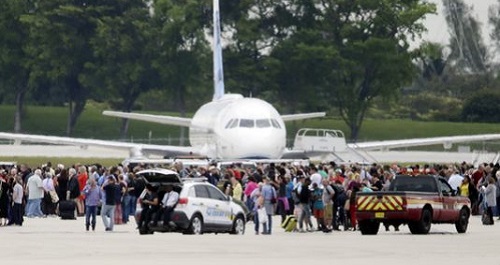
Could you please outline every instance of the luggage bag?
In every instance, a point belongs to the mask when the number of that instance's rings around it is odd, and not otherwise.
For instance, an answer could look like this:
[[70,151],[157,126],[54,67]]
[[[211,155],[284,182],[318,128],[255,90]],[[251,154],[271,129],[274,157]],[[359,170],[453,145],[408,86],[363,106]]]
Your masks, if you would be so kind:
[[296,228],[297,220],[295,216],[294,215],[290,215],[286,217],[284,221],[281,225],[281,227],[285,229],[285,232],[291,232],[295,230]]
[[74,201],[60,201],[59,204],[59,214],[62,220],[75,220],[76,218],[75,214],[76,204]]

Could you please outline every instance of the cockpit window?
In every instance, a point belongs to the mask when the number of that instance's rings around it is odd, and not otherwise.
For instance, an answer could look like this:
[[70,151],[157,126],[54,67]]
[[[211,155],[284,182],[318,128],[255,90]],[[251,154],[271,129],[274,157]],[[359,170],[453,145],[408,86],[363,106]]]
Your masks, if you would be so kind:
[[256,127],[259,128],[266,128],[271,127],[271,124],[269,119],[257,119],[256,122]]
[[229,129],[237,127],[238,125],[239,120],[237,119],[230,119],[227,123],[225,127],[225,129]]
[[236,128],[238,126],[239,120],[238,119],[234,119],[230,126],[228,127],[231,128]]
[[230,129],[235,128],[239,126],[241,128],[255,128],[253,127],[262,128],[268,128],[272,127],[276,128],[281,129],[281,127],[277,120],[273,119],[259,119],[255,120],[251,119],[231,119],[225,124],[225,129]]
[[271,119],[272,126],[275,128],[281,129],[281,127],[278,122],[279,121],[274,120],[276,119]]
[[248,119],[241,119],[240,122],[240,127],[245,128],[252,128],[256,125],[255,124],[254,120]]

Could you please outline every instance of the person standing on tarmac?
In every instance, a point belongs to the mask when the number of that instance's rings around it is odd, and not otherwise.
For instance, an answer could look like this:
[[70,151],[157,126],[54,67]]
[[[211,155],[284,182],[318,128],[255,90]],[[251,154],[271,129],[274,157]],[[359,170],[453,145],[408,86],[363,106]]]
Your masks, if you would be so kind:
[[318,231],[322,231],[326,233],[331,232],[331,230],[326,227],[324,220],[324,210],[325,206],[323,202],[323,194],[324,190],[319,187],[317,183],[313,183],[312,186],[313,186],[313,190],[311,196],[312,201],[313,205],[313,213],[315,218],[316,218],[318,225]]
[[305,220],[307,228],[308,233],[309,232],[313,232],[312,228],[310,207],[311,192],[309,188],[309,187],[311,183],[311,179],[310,178],[306,178],[300,189],[299,196],[298,194],[299,199],[299,203],[298,208],[300,208],[300,215],[298,220],[299,224],[299,232],[305,232],[303,228],[303,224]]
[[101,214],[102,220],[105,227],[105,231],[113,231],[114,219],[116,199],[117,192],[116,191],[117,187],[114,176],[109,176],[107,180],[103,185],[102,190],[104,191],[105,201],[102,207]]
[[12,196],[13,202],[12,214],[12,218],[10,221],[10,223],[15,225],[22,226],[23,222],[23,210],[22,206],[24,194],[22,184],[22,177],[20,176],[15,176],[15,184],[13,188],[13,192]]
[[89,178],[88,183],[84,188],[83,192],[85,195],[85,205],[86,209],[85,211],[86,221],[85,226],[86,224],[86,231],[89,231],[90,225],[92,226],[92,231],[95,231],[96,223],[97,206],[98,206],[100,198],[100,192],[96,182],[95,178]]
[[487,182],[488,180],[488,184],[486,187],[482,186],[480,190],[484,193],[486,205],[486,214],[488,215],[489,221],[488,225],[492,225],[494,224],[493,215],[493,209],[496,208],[496,193],[498,192],[495,183],[495,179],[492,177],[488,177]]
[[264,207],[266,211],[267,217],[267,222],[264,226],[264,230],[263,234],[269,234],[269,236],[272,232],[272,216],[274,213],[274,208],[276,203],[277,197],[276,191],[275,191],[274,187],[270,184],[270,180],[269,177],[263,177],[264,185],[262,188],[262,196],[264,199]]

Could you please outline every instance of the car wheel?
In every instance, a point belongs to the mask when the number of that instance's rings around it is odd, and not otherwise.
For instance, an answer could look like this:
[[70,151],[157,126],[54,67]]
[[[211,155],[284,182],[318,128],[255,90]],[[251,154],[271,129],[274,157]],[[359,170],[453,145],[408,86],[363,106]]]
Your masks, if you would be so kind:
[[359,228],[361,232],[362,235],[376,235],[378,232],[380,224],[380,222],[371,220],[362,220],[364,221],[359,221]]
[[200,215],[197,214],[192,217],[189,228],[188,229],[190,234],[194,234],[198,235],[203,234],[203,220]]
[[245,232],[245,223],[244,219],[240,216],[239,216],[234,220],[232,229],[231,234],[239,235],[243,235]]
[[467,209],[463,208],[462,210],[461,208],[459,215],[459,219],[456,221],[455,226],[458,233],[465,233],[467,230],[469,217],[469,213]]
[[409,223],[409,228],[412,234],[428,234],[430,230],[432,221],[432,212],[427,208],[422,209],[422,213],[421,217],[419,221]]

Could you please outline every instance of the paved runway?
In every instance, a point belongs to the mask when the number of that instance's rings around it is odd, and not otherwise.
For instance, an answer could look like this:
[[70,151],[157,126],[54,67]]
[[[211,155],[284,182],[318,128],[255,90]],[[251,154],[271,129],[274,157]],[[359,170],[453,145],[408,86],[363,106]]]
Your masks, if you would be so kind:
[[[23,227],[0,227],[0,241],[2,245],[0,259],[1,264],[161,264],[236,264],[324,264],[328,262],[334,264],[405,264],[500,264],[498,253],[498,240],[500,233],[500,222],[493,226],[482,226],[478,217],[471,217],[469,229],[466,234],[457,234],[453,224],[433,225],[429,235],[414,236],[410,234],[407,226],[402,226],[400,232],[386,232],[381,230],[377,236],[363,236],[358,232],[335,232],[327,235],[321,232],[305,233],[286,233],[275,224],[272,236],[254,235],[252,223],[247,224],[246,235],[238,236],[221,234],[217,235],[211,234],[196,236],[177,234],[169,234],[139,235],[133,224],[115,226],[115,232],[104,232],[102,222],[99,217],[96,232],[85,232],[83,218],[68,221],[50,218],[27,219]],[[279,219],[275,217],[276,224]]]
[[[39,145],[0,145],[0,157],[5,156],[15,156],[20,157],[27,156],[50,157],[84,157],[107,158],[119,158],[123,159],[129,157],[129,152],[127,151],[91,146],[85,149],[75,146]],[[410,162],[419,163],[423,162],[440,163],[452,163],[465,161],[471,163],[478,159],[481,162],[490,162],[494,158],[496,154],[483,154],[471,153],[449,152],[432,152],[410,151],[373,151],[368,153],[370,157],[381,163],[406,162]],[[334,156],[328,156],[325,161],[335,160]],[[317,160],[323,160],[321,158]]]

